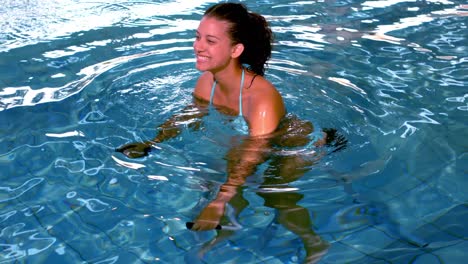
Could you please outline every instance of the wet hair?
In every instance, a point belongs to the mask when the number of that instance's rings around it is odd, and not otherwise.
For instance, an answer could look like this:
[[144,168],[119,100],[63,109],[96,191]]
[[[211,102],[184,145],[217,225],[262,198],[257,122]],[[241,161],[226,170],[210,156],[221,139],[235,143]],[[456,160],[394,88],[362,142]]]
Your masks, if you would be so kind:
[[264,75],[266,62],[271,56],[273,38],[273,34],[267,21],[262,15],[248,11],[245,5],[238,3],[219,3],[208,8],[204,14],[204,16],[214,18],[228,22],[230,26],[228,33],[234,45],[240,43],[244,45],[244,50],[239,59],[241,64],[247,64],[249,69],[259,75]]

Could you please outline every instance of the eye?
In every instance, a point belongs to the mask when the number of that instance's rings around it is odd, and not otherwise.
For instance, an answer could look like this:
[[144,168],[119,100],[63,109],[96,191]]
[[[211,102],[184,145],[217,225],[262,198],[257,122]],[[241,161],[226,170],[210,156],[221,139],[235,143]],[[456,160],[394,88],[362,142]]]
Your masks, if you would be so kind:
[[217,42],[217,40],[215,38],[211,37],[207,37],[206,40],[207,43],[211,45],[214,44],[218,43]]

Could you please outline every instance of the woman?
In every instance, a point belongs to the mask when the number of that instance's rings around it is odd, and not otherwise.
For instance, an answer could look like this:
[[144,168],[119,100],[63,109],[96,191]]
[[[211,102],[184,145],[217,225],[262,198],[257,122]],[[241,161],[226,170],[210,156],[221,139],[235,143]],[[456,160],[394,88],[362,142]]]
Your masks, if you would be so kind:
[[[210,105],[215,106],[218,111],[237,117],[232,123],[234,129],[248,136],[242,143],[232,148],[226,156],[228,163],[226,183],[222,185],[215,199],[208,204],[189,227],[197,231],[214,229],[218,227],[225,210],[226,203],[239,204],[238,208],[247,206],[239,191],[248,176],[254,173],[258,165],[269,159],[274,167],[266,171],[265,186],[278,182],[278,177],[281,184],[288,183],[301,176],[315,160],[305,160],[300,157],[272,157],[272,149],[276,146],[302,146],[306,144],[325,144],[326,133],[320,132],[319,139],[312,142],[310,136],[314,129],[311,123],[301,121],[287,114],[282,97],[275,87],[264,77],[265,65],[271,54],[273,35],[264,17],[258,14],[249,12],[244,5],[235,3],[221,3],[210,7],[205,13],[196,32],[196,38],[193,46],[196,57],[196,68],[203,72],[194,89],[194,104],[184,109],[183,113],[172,117],[158,128],[159,132],[152,141],[125,145],[117,150],[132,158],[146,155],[152,145],[176,136],[181,131],[177,123],[189,120],[191,128],[199,128],[201,121],[200,117],[206,115]],[[306,209],[296,204],[303,196],[289,192],[263,193],[259,193],[265,200],[265,205],[278,210],[278,221],[302,238],[309,259],[315,259],[324,252],[326,245],[311,229],[309,214]],[[329,134],[328,139],[334,138]]]
[[216,5],[207,10],[198,28],[194,45],[194,49],[196,56],[196,68],[204,73],[197,82],[194,93],[195,98],[207,101],[216,106],[232,113],[237,113],[243,119],[239,119],[241,123],[245,121],[248,125],[248,131],[251,136],[258,136],[270,134],[276,129],[285,112],[282,97],[273,85],[263,77],[265,64],[271,55],[271,49],[272,33],[263,17],[257,14],[247,12],[244,6],[230,3]]
[[282,118],[286,113],[282,97],[273,85],[263,77],[266,63],[271,55],[273,36],[268,24],[261,15],[248,12],[244,5],[233,3],[222,3],[210,7],[205,13],[196,32],[196,38],[193,46],[196,57],[196,68],[203,72],[196,84],[194,91],[194,104],[187,107],[182,114],[173,116],[158,128],[159,132],[153,140],[141,143],[131,143],[116,150],[132,158],[136,158],[146,155],[151,149],[152,144],[162,142],[179,134],[180,130],[177,124],[181,121],[192,121],[191,127],[198,127],[200,118],[207,113],[207,106],[212,105],[222,112],[229,115],[235,115],[239,117],[235,122],[235,128],[242,133],[252,136],[259,136],[271,134],[278,126]]

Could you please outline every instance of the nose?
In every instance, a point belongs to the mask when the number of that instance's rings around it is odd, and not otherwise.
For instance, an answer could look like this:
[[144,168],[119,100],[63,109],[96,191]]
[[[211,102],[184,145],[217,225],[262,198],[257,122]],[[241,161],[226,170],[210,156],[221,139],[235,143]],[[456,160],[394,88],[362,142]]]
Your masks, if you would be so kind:
[[201,42],[201,41],[196,39],[193,44],[194,51],[197,52],[202,51],[204,47]]

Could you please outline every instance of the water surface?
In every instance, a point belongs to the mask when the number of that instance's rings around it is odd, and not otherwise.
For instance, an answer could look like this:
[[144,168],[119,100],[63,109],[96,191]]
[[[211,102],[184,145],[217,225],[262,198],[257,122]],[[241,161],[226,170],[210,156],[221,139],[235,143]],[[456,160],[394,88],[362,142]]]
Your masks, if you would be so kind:
[[[185,131],[176,139],[164,143],[146,159],[130,160],[114,152],[115,148],[125,143],[152,138],[156,126],[191,102],[191,92],[199,74],[194,67],[192,44],[196,27],[205,9],[216,1],[46,1],[6,0],[0,7],[0,263],[148,263],[158,261],[164,263],[291,263],[302,262],[305,256],[304,244],[299,237],[277,221],[278,211],[265,204],[265,196],[257,194],[267,164],[261,166],[245,186],[243,196],[249,205],[236,217],[228,210],[228,223],[236,222],[242,227],[214,245],[210,243],[218,236],[215,231],[196,233],[185,229],[185,222],[193,219],[215,194],[226,178],[226,163],[222,156],[231,148],[225,137],[217,132],[220,127],[207,121],[207,130]],[[468,145],[466,125],[468,107],[466,26],[468,7],[461,1],[249,1],[243,1],[250,9],[265,15],[276,35],[274,52],[265,76],[278,87],[290,112],[318,127],[336,127],[349,141],[347,148],[317,160],[304,175],[287,186],[304,197],[297,204],[307,209],[311,219],[310,227],[330,247],[319,263],[463,263],[467,242],[467,153]]]

